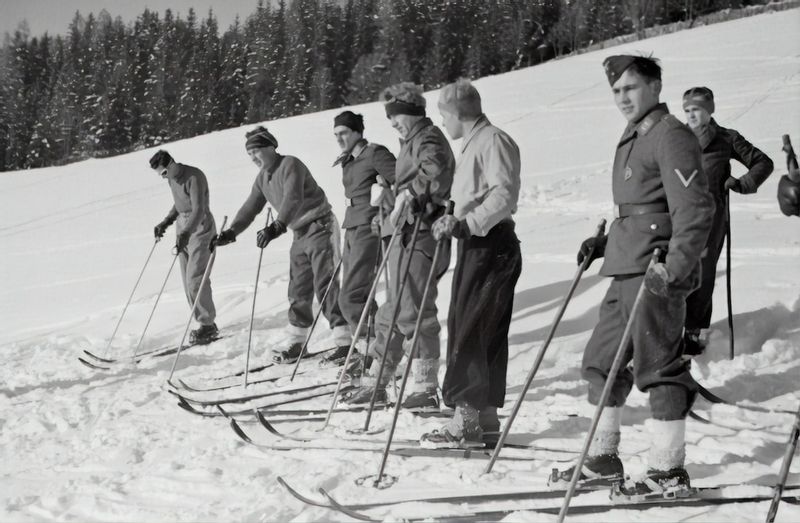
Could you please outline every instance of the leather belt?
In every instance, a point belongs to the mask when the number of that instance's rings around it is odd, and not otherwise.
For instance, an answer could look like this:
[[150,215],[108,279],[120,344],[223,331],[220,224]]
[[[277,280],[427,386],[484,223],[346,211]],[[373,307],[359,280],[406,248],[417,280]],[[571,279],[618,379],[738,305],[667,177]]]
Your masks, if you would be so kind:
[[358,205],[367,204],[371,202],[369,196],[361,196],[363,197],[349,198],[345,198],[345,205],[348,207],[353,207]]
[[658,203],[642,204],[623,204],[615,206],[614,211],[615,218],[624,218],[629,216],[650,214],[663,213],[668,213],[669,209],[667,203],[663,202],[656,202]]

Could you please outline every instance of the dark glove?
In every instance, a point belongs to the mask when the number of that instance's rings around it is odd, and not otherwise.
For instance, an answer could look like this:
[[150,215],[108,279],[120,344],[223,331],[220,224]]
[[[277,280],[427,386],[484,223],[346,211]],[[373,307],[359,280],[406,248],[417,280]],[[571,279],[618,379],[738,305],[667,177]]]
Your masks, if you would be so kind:
[[453,237],[461,239],[469,238],[471,235],[468,225],[465,220],[460,220],[449,214],[439,217],[434,223],[432,227],[432,234],[437,241],[443,238],[447,239]]
[[262,249],[266,247],[273,240],[278,237],[286,231],[286,226],[279,221],[277,219],[257,233],[257,246]]
[[184,231],[177,235],[176,243],[176,247],[179,252],[185,251],[188,246],[189,240],[191,235],[189,231]]
[[211,241],[209,247],[212,252],[216,246],[223,246],[232,243],[236,241],[236,233],[232,229],[228,229],[223,231],[219,234],[214,236]]
[[787,216],[800,216],[800,183],[793,182],[788,175],[784,174],[778,183],[778,205],[781,209],[781,212]]
[[166,219],[158,224],[154,228],[154,237],[158,239],[164,238],[163,237],[170,224]]
[[653,294],[659,296],[664,297],[668,297],[668,290],[669,274],[664,263],[657,263],[647,269],[644,279],[644,284],[646,289]]
[[740,194],[742,191],[740,180],[732,176],[727,178],[727,179],[724,183],[724,190],[731,190]]
[[591,237],[583,241],[580,247],[579,253],[577,255],[577,264],[581,265],[588,255],[589,259],[586,264],[587,269],[595,259],[604,257],[604,252],[607,242],[607,237],[606,235],[598,237]]

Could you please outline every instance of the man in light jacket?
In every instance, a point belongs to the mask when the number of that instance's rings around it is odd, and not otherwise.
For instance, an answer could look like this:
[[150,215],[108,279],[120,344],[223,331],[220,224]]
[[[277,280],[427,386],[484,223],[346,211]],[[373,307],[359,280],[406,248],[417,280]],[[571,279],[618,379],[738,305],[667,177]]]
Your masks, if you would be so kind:
[[453,237],[458,239],[457,263],[454,271],[448,321],[447,368],[442,389],[444,404],[455,409],[454,417],[442,428],[423,435],[421,439],[425,446],[483,446],[483,432],[495,432],[500,429],[496,410],[504,404],[508,355],[508,333],[512,312],[515,286],[521,271],[521,254],[512,216],[516,211],[520,187],[520,154],[518,146],[510,136],[490,123],[482,111],[481,98],[476,88],[465,78],[442,88],[438,104],[445,129],[453,140],[461,139],[461,153],[457,160],[451,194],[455,214],[442,216],[433,225],[433,236],[439,241]]

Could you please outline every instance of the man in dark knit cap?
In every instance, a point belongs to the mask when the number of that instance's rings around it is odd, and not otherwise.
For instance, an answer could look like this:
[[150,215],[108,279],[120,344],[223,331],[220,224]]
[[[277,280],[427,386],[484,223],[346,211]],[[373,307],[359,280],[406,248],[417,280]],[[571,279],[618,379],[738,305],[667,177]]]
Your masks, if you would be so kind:
[[[588,401],[597,405],[628,321],[631,326],[631,335],[620,367],[590,446],[589,453],[580,473],[581,480],[622,481],[624,469],[618,455],[621,413],[632,385],[649,394],[651,417],[646,423],[651,434],[647,476],[622,486],[622,493],[630,495],[674,490],[678,497],[689,488],[689,477],[685,469],[685,419],[696,395],[697,385],[689,373],[689,363],[682,358],[685,299],[700,283],[700,260],[709,232],[715,207],[702,166],[700,149],[696,136],[659,102],[662,84],[660,64],[653,58],[626,55],[609,57],[603,63],[616,105],[628,123],[616,148],[612,174],[612,192],[616,213],[607,236],[585,240],[578,254],[578,263],[605,256],[600,273],[613,279],[601,305],[598,322],[585,348],[581,375],[589,382]],[[574,468],[552,474],[551,483],[571,480]],[[645,286],[636,313],[631,317],[632,305],[641,287]],[[656,247],[664,253],[654,266],[647,268]]]
[[[446,271],[450,257],[449,249],[442,253],[426,303],[421,303],[425,284],[432,267],[432,259],[436,244],[431,231],[433,221],[444,209],[450,195],[455,162],[452,151],[443,133],[426,115],[426,103],[421,87],[408,81],[385,88],[380,97],[392,126],[401,135],[401,148],[396,161],[395,178],[392,193],[395,198],[394,205],[383,225],[382,234],[385,238],[399,227],[397,240],[387,254],[389,274],[389,300],[380,306],[376,316],[376,338],[370,349],[370,356],[376,356],[360,387],[344,398],[351,403],[365,403],[370,401],[373,389],[377,388],[377,399],[384,402],[387,398],[386,389],[405,351],[409,349],[418,315],[422,309],[422,320],[418,337],[417,355],[413,361],[411,381],[403,404],[404,408],[438,408],[439,403],[437,391],[440,350],[440,330],[436,301],[438,280]],[[375,380],[383,348],[386,348],[386,364],[379,383]],[[415,222],[418,218],[422,220],[413,250],[410,242]],[[391,330],[392,315],[396,299],[400,302],[398,320]],[[399,291],[400,282],[408,265],[408,279],[401,295]]]
[[[712,298],[715,285],[717,265],[725,238],[729,199],[729,190],[742,194],[753,194],[773,171],[773,161],[736,131],[719,126],[712,117],[715,107],[713,91],[706,87],[693,87],[684,93],[683,106],[689,126],[700,142],[703,167],[716,208],[710,232],[702,258],[702,285],[687,298],[684,354],[693,355],[701,354],[705,348],[705,343],[701,337],[701,330],[709,328],[712,311]],[[735,160],[747,167],[749,171],[738,178],[731,176],[731,160]]]
[[[372,231],[371,222],[378,214],[378,205],[382,204],[384,190],[379,186],[375,191],[379,201],[372,202],[371,195],[380,175],[384,184],[393,184],[395,177],[395,157],[386,147],[368,142],[364,137],[363,116],[345,110],[334,118],[334,136],[342,152],[333,164],[342,166],[342,178],[345,194],[346,211],[342,227],[345,231],[343,248],[342,287],[339,296],[339,306],[354,334],[374,279],[376,266],[379,258],[380,235]],[[345,359],[348,347],[344,347],[327,356],[320,362],[324,365],[332,363],[341,364]],[[362,326],[358,346],[365,354],[366,346],[362,341],[367,335],[367,326]],[[375,306],[374,302],[369,305],[374,310]]]
[[273,360],[279,363],[291,363],[298,358],[309,329],[313,321],[312,306],[314,293],[321,302],[322,311],[333,331],[334,348],[349,347],[351,340],[349,328],[339,308],[338,302],[339,286],[335,278],[326,300],[322,303],[322,298],[332,278],[339,254],[338,224],[324,192],[318,185],[307,168],[298,158],[277,153],[278,140],[263,126],[246,133],[246,150],[259,171],[250,194],[236,215],[229,228],[219,234],[216,244],[220,246],[233,242],[252,222],[267,203],[277,210],[277,218],[258,232],[256,246],[263,249],[274,239],[291,229],[294,236],[290,251],[290,278],[288,292],[289,306],[289,324],[287,330],[287,347],[273,351]]
[[150,167],[168,181],[174,200],[174,204],[164,220],[154,227],[155,238],[161,238],[169,226],[176,221],[177,237],[176,246],[178,251],[184,289],[189,305],[193,305],[199,294],[194,314],[195,319],[201,326],[191,331],[189,343],[194,344],[207,344],[218,337],[218,329],[215,323],[216,312],[213,301],[210,278],[200,287],[210,256],[209,244],[216,232],[216,225],[210,210],[208,182],[203,172],[195,167],[177,163],[167,151],[159,150],[150,160]]

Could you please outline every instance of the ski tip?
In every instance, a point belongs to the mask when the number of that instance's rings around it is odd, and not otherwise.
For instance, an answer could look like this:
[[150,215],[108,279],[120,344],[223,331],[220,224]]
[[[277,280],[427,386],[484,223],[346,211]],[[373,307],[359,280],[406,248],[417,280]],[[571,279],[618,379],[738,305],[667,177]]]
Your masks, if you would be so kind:
[[81,357],[78,357],[78,361],[85,366],[94,370],[102,370],[106,371],[111,370],[110,367],[107,367],[94,364],[89,362]]
[[277,480],[280,485],[286,489],[289,494],[300,501],[308,505],[326,508],[332,508],[328,504],[320,501],[314,500],[301,494],[295,489],[291,486],[281,476],[277,476]]
[[227,419],[232,419],[228,412],[220,405],[216,405],[217,410],[221,413],[221,415]]
[[372,522],[380,522],[381,520],[372,518],[366,515],[351,509],[341,504],[332,497],[324,488],[320,487],[318,491],[330,504],[330,508],[338,511],[348,516],[358,520]]
[[250,444],[254,444],[254,443],[249,436],[247,436],[235,419],[230,419],[230,426],[240,439]]

